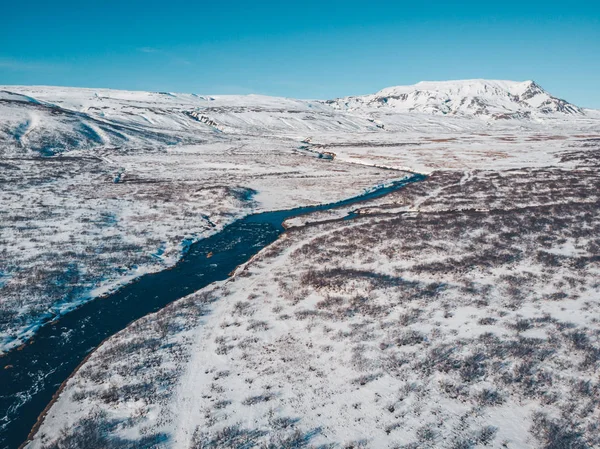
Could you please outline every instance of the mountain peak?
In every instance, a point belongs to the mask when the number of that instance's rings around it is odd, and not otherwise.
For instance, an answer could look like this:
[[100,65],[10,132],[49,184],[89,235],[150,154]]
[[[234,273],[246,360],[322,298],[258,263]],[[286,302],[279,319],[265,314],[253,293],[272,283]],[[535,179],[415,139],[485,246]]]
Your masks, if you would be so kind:
[[330,103],[342,109],[379,109],[391,112],[411,112],[440,115],[476,116],[495,119],[528,118],[553,114],[583,114],[582,110],[578,107],[551,95],[533,80],[519,81],[474,79],[465,80],[435,81],[422,81],[413,85],[388,87],[372,95],[350,97],[334,100]]

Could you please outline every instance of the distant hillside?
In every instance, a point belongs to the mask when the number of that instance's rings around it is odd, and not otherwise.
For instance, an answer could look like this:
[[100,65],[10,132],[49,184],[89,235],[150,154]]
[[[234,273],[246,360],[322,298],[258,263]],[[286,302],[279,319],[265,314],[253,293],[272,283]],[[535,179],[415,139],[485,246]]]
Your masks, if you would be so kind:
[[549,94],[533,81],[516,82],[512,81],[480,80],[461,80],[457,81],[421,82],[411,86],[398,86],[386,88],[374,94],[350,97],[327,101],[332,106],[342,110],[381,109],[396,113],[409,113],[414,112],[438,115],[453,115],[490,117],[495,119],[526,118],[553,114],[578,115],[585,114],[581,108]]

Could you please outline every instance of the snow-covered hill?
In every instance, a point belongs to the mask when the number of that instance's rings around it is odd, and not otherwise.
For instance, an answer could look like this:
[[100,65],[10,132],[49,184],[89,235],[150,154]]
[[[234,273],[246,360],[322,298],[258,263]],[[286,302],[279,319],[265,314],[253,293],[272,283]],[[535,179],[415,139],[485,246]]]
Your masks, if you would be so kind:
[[123,91],[115,90],[36,86],[0,86],[0,148],[39,153],[46,156],[63,152],[67,149],[87,149],[95,147],[125,147],[134,148],[197,143],[213,137],[215,133],[264,135],[303,135],[328,132],[367,132],[379,129],[368,118],[335,110],[321,102],[255,95],[204,96],[193,94]]
[[399,113],[410,113],[415,112],[438,115],[456,115],[489,117],[497,119],[507,119],[514,118],[525,119],[554,114],[579,115],[586,114],[581,108],[551,95],[533,81],[522,82],[474,79],[470,80],[432,82],[420,82],[414,85],[389,87],[370,95],[350,97],[327,101],[327,104],[344,111],[381,109]]
[[70,150],[103,147],[134,148],[199,143],[219,133],[240,135],[302,137],[353,132],[364,133],[378,133],[398,131],[436,132],[475,131],[493,124],[498,127],[537,129],[541,127],[552,128],[588,129],[600,122],[600,112],[584,109],[552,96],[532,81],[518,82],[509,81],[465,80],[461,81],[422,82],[412,86],[389,87],[375,94],[324,101],[304,100],[256,95],[220,95],[212,96],[163,92],[143,92],[79,88],[36,86],[0,86],[0,148],[5,153],[30,153],[48,156]]

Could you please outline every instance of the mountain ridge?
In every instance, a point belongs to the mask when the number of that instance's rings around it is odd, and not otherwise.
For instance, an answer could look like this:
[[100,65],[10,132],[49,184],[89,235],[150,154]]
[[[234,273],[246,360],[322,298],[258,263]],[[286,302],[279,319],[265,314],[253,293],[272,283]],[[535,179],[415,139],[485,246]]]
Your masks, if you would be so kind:
[[328,100],[307,100],[259,95],[199,95],[192,93],[181,93],[42,86],[0,86],[0,149],[7,154],[38,154],[49,156],[71,150],[101,147],[160,147],[201,142],[213,133],[287,136],[296,139],[322,133],[371,133],[425,130],[440,132],[462,130],[472,131],[495,123],[508,128],[523,127],[532,128],[547,127],[598,128],[600,111],[581,108],[549,94],[533,81],[461,80],[436,82],[424,81],[411,86],[392,86],[373,94]]
[[452,115],[484,117],[495,119],[530,118],[554,114],[577,115],[585,115],[584,109],[550,94],[533,80],[519,81],[474,79],[466,80],[436,81],[422,81],[413,85],[387,87],[373,94],[346,97],[326,101],[326,103],[337,109],[350,111],[362,109],[371,110],[379,110],[397,113],[422,113],[436,115]]

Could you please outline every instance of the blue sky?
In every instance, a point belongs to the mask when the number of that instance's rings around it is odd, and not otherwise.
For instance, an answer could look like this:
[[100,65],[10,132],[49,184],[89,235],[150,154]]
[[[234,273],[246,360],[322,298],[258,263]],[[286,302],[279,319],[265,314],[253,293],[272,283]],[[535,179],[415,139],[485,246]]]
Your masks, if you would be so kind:
[[410,84],[423,80],[482,78],[523,80],[534,79],[551,93],[583,106],[600,108],[600,1],[438,1],[312,1],[239,1],[235,0],[191,1],[130,1],[96,0],[62,1],[6,1],[2,8],[3,22],[0,28],[0,84],[40,84],[221,94],[226,93],[257,93],[305,98],[323,98],[370,93],[391,85]]

